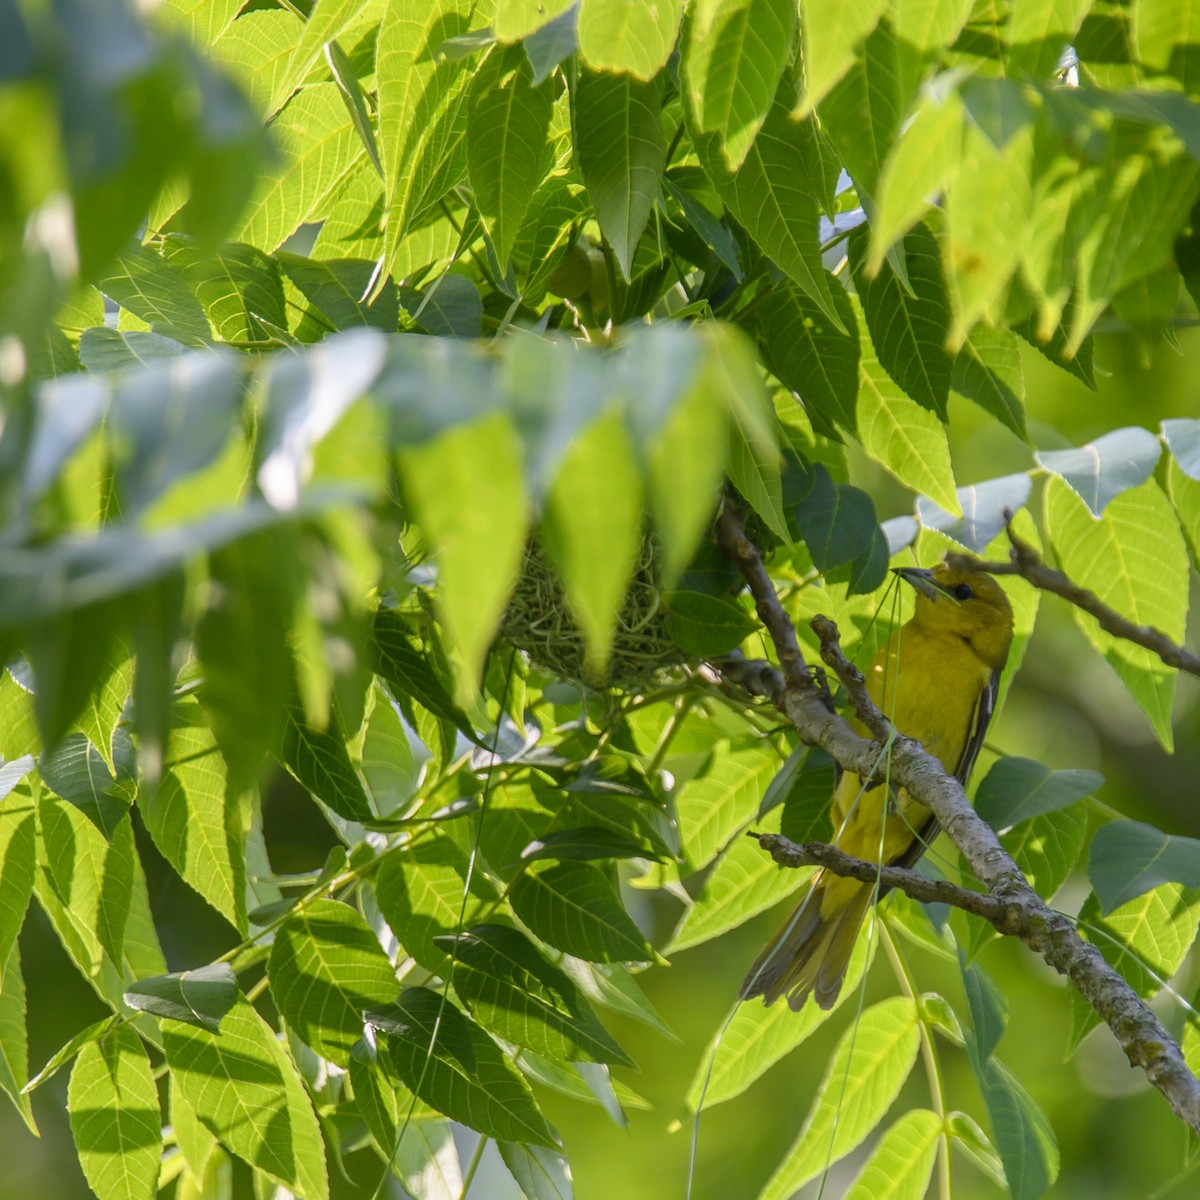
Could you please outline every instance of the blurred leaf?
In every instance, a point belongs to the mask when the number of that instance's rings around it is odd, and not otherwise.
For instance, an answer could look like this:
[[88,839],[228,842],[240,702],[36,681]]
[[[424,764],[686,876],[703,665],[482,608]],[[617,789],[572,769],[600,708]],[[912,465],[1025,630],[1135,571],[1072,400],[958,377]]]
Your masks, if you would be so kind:
[[103,1200],[150,1195],[157,1183],[163,1136],[158,1091],[142,1041],[133,1029],[124,1025],[83,1046],[71,1074],[67,1103],[73,1136],[83,1172],[94,1192]]
[[943,1119],[929,1110],[915,1109],[902,1115],[883,1133],[846,1195],[846,1200],[880,1200],[885,1196],[890,1200],[922,1200],[928,1187],[943,1130]]
[[780,766],[778,756],[771,750],[760,745],[734,749],[723,743],[714,752],[710,763],[702,773],[685,783],[676,796],[676,808],[683,839],[683,850],[689,867],[694,870],[706,866],[757,813],[761,795]]
[[142,979],[131,985],[124,998],[131,1008],[161,1017],[217,1032],[221,1021],[239,999],[236,978],[228,964],[220,963],[178,973]]
[[395,973],[374,932],[354,909],[338,901],[317,899],[290,915],[275,933],[268,965],[271,995],[290,1028],[319,1054],[342,1066],[348,1066],[351,1048],[363,1036],[363,1011],[391,1004],[400,988]]
[[1031,488],[1031,480],[1027,472],[1006,476],[957,489],[956,494],[962,513],[961,517],[954,517],[923,496],[918,496],[916,510],[922,526],[939,531],[974,553],[983,554],[988,546],[1005,528],[1005,509],[1014,514],[1027,503]]
[[896,997],[867,1008],[852,1028],[844,1034],[830,1060],[802,1130],[761,1193],[760,1200],[781,1200],[858,1146],[882,1119],[903,1085],[915,1062],[919,1039],[916,1005],[912,1000]]
[[731,4],[716,0],[705,0],[692,6],[683,57],[683,75],[699,130],[718,134],[727,166],[736,171],[743,161],[770,108],[791,48],[797,7],[788,0],[738,0]]
[[[1090,893],[1079,910],[1078,931],[1098,947],[1108,962],[1122,974],[1139,996],[1150,999],[1165,986],[1182,964],[1195,939],[1200,908],[1200,891],[1169,882],[1148,891],[1102,915],[1100,900],[1095,892]],[[1073,1052],[1089,1031],[1100,1023],[1100,1018],[1086,1001],[1072,991],[1072,1028],[1069,1052]]]
[[868,278],[865,261],[869,232],[865,226],[851,233],[849,244],[850,265],[866,323],[879,362],[909,397],[945,420],[953,365],[945,347],[950,329],[950,310],[941,269],[941,254],[936,240],[925,226],[917,225],[905,235],[902,243],[907,272],[907,286],[886,263],[873,278]]
[[648,5],[641,0],[587,0],[581,5],[578,23],[578,41],[582,60],[597,71],[627,72],[642,80],[652,79],[665,64],[673,48],[683,9],[683,0],[656,0]]
[[1094,517],[1102,516],[1108,503],[1122,493],[1143,484],[1153,471],[1161,454],[1161,446],[1157,438],[1144,428],[1132,426],[1110,432],[1078,449],[1058,451],[1037,451],[1034,456],[1039,465],[1065,482],[1087,505]]
[[614,254],[626,282],[630,281],[634,254],[658,195],[665,163],[665,144],[659,128],[660,92],[657,82],[642,83],[634,75],[582,71],[575,100],[576,153],[599,225]]
[[453,1004],[427,988],[405,988],[395,1005],[368,1013],[368,1021],[388,1035],[386,1059],[398,1077],[422,1099],[447,1116],[498,1140],[513,1141],[554,1148],[555,1134],[540,1113],[527,1084],[501,1052],[498,1046]]
[[634,1064],[600,1022],[574,982],[541,954],[533,942],[517,930],[494,924],[480,924],[456,934],[438,936],[437,944],[456,959],[453,977],[454,990],[476,1021],[506,1041],[554,1059],[585,1060],[630,1066]]
[[244,820],[237,792],[229,788],[225,764],[194,700],[177,711],[177,723],[171,741],[172,755],[156,788],[145,790],[137,802],[143,821],[160,852],[187,883],[201,895],[239,931],[246,931],[245,893],[246,889]]
[[[1156,627],[1178,643],[1183,638],[1188,599],[1188,556],[1172,508],[1153,479],[1122,493],[1109,502],[1098,520],[1067,486],[1053,477],[1045,490],[1046,529],[1058,555],[1060,567],[1074,582],[1094,592],[1104,602],[1135,623]],[[1133,697],[1146,712],[1161,742],[1169,751],[1172,746],[1171,713],[1176,673],[1151,652],[1102,631],[1091,617],[1074,608],[1073,616],[1093,646],[1104,654]]]
[[712,657],[728,653],[759,627],[758,622],[749,616],[744,609],[727,599],[690,591],[674,591],[666,597],[666,629],[671,638],[689,653],[704,657]]
[[768,1006],[752,1003],[739,1004],[721,1036],[711,1039],[684,1100],[688,1110],[695,1113],[702,1102],[706,1109],[739,1095],[771,1067],[819,1028],[851,997],[857,997],[864,968],[873,955],[877,942],[861,936],[856,943],[842,988],[831,1010],[825,1011],[810,1003],[796,1014],[785,1003]]
[[436,439],[401,451],[401,465],[406,493],[438,567],[437,606],[449,640],[461,659],[460,700],[477,689],[487,651],[491,644],[522,560],[526,537],[527,506],[520,441],[510,419],[499,414],[449,430]]
[[560,1151],[538,1146],[529,1146],[518,1143],[503,1141],[497,1144],[502,1160],[528,1200],[571,1200],[574,1195],[571,1168],[568,1160]]
[[1119,820],[1103,825],[1094,836],[1089,852],[1088,874],[1104,913],[1108,912],[1165,883],[1177,883],[1190,888],[1200,888],[1200,840],[1168,835],[1152,826],[1135,821]]
[[170,1076],[200,1120],[229,1149],[255,1168],[308,1200],[329,1200],[324,1148],[320,1127],[298,1072],[272,1029],[243,997],[222,1017],[220,1033],[175,1021],[161,1027]]
[[555,863],[535,863],[520,876],[510,890],[509,899],[515,912],[532,932],[557,949],[595,962],[654,961],[659,958],[626,911],[604,872],[589,862],[570,861]]
[[506,264],[543,173],[541,169],[554,100],[550,85],[533,86],[532,70],[523,47],[516,46],[504,51],[495,51],[474,78],[466,132],[469,175],[477,209],[485,221],[500,265]]
[[882,367],[875,355],[859,305],[855,300],[862,356],[860,360],[857,411],[858,436],[864,450],[906,487],[928,496],[945,511],[955,514],[959,509],[944,426],[934,414],[909,398]]
[[1105,784],[1104,776],[1096,772],[1084,770],[1052,770],[1042,764],[1026,758],[1007,756],[998,759],[978,786],[974,802],[977,813],[994,829],[1000,830],[1036,816],[1062,809],[1094,793]]
[[[35,810],[32,798],[22,792],[14,793],[0,785],[0,792],[7,793],[0,797],[0,910],[0,970],[7,961],[23,924],[33,888],[36,870]],[[6,763],[0,770],[0,777],[11,767],[23,767],[25,773],[33,769],[32,757],[26,757],[14,763]]]
[[638,555],[642,536],[642,488],[628,431],[617,413],[609,410],[567,445],[558,462],[539,534],[561,577],[569,606],[585,635],[589,668],[601,675],[611,649],[615,623]]
[[1200,419],[1168,419],[1161,422],[1162,433],[1172,456],[1185,475],[1194,480],[1200,480]]

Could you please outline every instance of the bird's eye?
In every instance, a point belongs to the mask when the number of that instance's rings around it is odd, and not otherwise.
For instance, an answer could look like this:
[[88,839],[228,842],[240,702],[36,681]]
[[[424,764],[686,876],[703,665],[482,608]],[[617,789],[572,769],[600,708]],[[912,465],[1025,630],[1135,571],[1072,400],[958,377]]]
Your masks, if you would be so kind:
[[952,594],[956,600],[961,602],[970,600],[973,596],[972,588],[968,585],[964,583],[956,586],[953,590]]

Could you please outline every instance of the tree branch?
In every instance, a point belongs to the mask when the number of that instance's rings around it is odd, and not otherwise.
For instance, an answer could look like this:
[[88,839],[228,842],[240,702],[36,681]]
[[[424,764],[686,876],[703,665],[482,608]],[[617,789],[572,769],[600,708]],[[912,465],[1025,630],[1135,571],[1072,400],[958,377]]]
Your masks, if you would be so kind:
[[1094,617],[1102,629],[1116,637],[1141,646],[1158,656],[1166,664],[1200,677],[1200,655],[1176,643],[1160,630],[1154,627],[1138,625],[1120,615],[1089,590],[1075,583],[1064,573],[1048,566],[1035,548],[1017,535],[1012,525],[1012,513],[1006,510],[1007,532],[1011,547],[1010,562],[985,561],[963,554],[949,554],[947,562],[956,569],[970,572],[1021,577],[1034,586],[1057,595]]
[[[993,831],[973,810],[960,783],[917,740],[896,734],[892,738],[889,778],[933,813],[1003,913],[1002,931],[1020,939],[1070,980],[1111,1030],[1132,1065],[1140,1067],[1182,1120],[1200,1133],[1200,1081],[1187,1067],[1179,1047],[1150,1008],[1104,958],[1096,946],[1080,937],[1070,919],[1050,909],[1030,886]],[[716,529],[721,550],[741,569],[782,661],[787,654],[783,685],[772,698],[806,743],[824,748],[842,767],[866,778],[875,773],[881,750],[880,744],[858,736],[846,721],[828,709],[803,662],[793,628],[758,553],[745,534],[733,505],[728,500]],[[857,716],[867,728],[886,728],[886,722],[863,688],[847,688]],[[822,640],[822,656],[839,675],[844,656],[836,645],[836,627],[829,622]],[[880,868],[868,863],[873,880]]]

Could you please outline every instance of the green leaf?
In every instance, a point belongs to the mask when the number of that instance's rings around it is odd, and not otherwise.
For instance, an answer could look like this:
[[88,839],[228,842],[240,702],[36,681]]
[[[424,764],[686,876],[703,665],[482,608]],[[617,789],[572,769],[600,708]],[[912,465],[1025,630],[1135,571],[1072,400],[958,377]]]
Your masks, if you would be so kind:
[[568,604],[585,636],[589,669],[602,676],[612,643],[616,621],[639,552],[642,536],[642,487],[629,434],[618,412],[609,410],[574,439],[558,460],[539,534],[562,579]]
[[26,992],[22,973],[19,946],[13,943],[6,951],[0,971],[0,1090],[9,1096],[31,1133],[38,1135],[30,1098],[26,1090],[28,1086],[28,1042]]
[[1077,449],[1057,451],[1037,451],[1034,456],[1039,465],[1065,482],[1087,505],[1094,517],[1102,516],[1108,504],[1117,496],[1144,483],[1154,470],[1161,453],[1160,441],[1145,428],[1133,426],[1113,431]]
[[118,257],[110,272],[96,284],[104,294],[151,326],[153,331],[187,345],[199,345],[211,342],[212,332],[200,303],[187,285],[181,272],[159,254],[144,246],[137,246]]
[[888,5],[886,0],[851,0],[841,3],[836,0],[815,0],[802,6],[801,11],[803,35],[804,87],[800,110],[807,113],[819,103],[854,64],[857,48],[872,31]]
[[[887,558],[873,502],[867,493],[850,485],[834,482],[824,466],[816,464],[807,472],[812,486],[793,508],[796,524],[818,571],[826,575],[873,553],[878,545],[882,558]],[[883,581],[877,577],[867,590],[872,590]]]
[[901,1116],[886,1130],[873,1149],[869,1158],[846,1194],[846,1200],[922,1200],[926,1193],[943,1131],[943,1120],[930,1110],[914,1109]]
[[501,42],[514,42],[526,37],[549,23],[573,5],[577,0],[497,0],[493,25],[497,40]]
[[476,692],[484,661],[522,561],[526,537],[527,508],[521,445],[510,418],[497,413],[467,425],[456,426],[434,440],[401,451],[401,465],[406,494],[438,566],[437,604],[448,639],[461,659],[460,699]]
[[395,998],[399,987],[396,974],[373,931],[353,908],[333,900],[317,900],[291,914],[275,933],[268,966],[271,994],[282,1015],[302,1041],[333,1062],[347,1067],[352,1046],[362,1037],[364,1010],[389,1005]]
[[1059,1152],[1053,1131],[1044,1113],[1007,1067],[993,1059],[985,1064],[981,1088],[1011,1197],[1015,1200],[1040,1200],[1057,1178],[1059,1166]]
[[823,1025],[849,998],[857,997],[864,969],[873,955],[877,942],[860,936],[853,952],[842,989],[831,1010],[825,1011],[810,1003],[796,1014],[786,1005],[739,1004],[723,1033],[711,1039],[685,1097],[685,1106],[694,1113],[701,1104],[707,1109],[741,1094],[771,1067]]
[[147,366],[157,362],[170,362],[184,353],[185,348],[181,343],[157,333],[144,331],[124,331],[103,327],[86,330],[79,339],[79,359],[89,371],[100,373]]
[[463,851],[447,838],[425,841],[385,857],[376,880],[376,891],[379,907],[406,952],[429,971],[444,973],[450,960],[436,942],[437,935],[456,933],[460,928],[476,919],[484,900],[494,898],[478,872],[472,873],[472,887],[465,904],[467,860]]
[[1082,21],[1092,6],[1092,0],[1014,0],[1006,34],[1008,45],[1008,61],[1015,74],[1025,73],[1034,78],[1048,77],[1054,69],[1064,46],[1072,43]]
[[632,1066],[632,1061],[604,1028],[574,982],[562,970],[551,964],[525,935],[510,927],[482,923],[455,935],[440,935],[436,943],[456,960],[453,976],[454,990],[475,1020],[505,1041],[554,1059],[585,1060]]
[[[222,66],[244,90],[257,111],[273,115],[289,94],[290,89],[282,94],[278,103],[273,102],[278,86],[286,77],[293,48],[303,35],[306,23],[298,12],[276,9],[244,12],[210,43],[209,51],[214,61]],[[161,222],[166,215],[155,211],[155,216]]]
[[389,282],[372,301],[363,299],[375,270],[375,264],[365,259],[336,258],[321,260],[288,253],[281,250],[274,257],[292,282],[327,320],[334,331],[361,326],[371,326],[387,332],[396,332],[399,320],[399,303],[397,289]]
[[[846,169],[854,180],[860,197],[877,192],[882,166],[900,131],[918,73],[919,51],[896,36],[886,20],[879,23],[861,46],[852,64],[820,103],[820,117]],[[812,59],[806,54],[806,68]]]
[[1043,814],[1017,824],[1001,838],[1002,845],[1014,859],[1031,885],[1044,900],[1050,901],[1069,876],[1079,860],[1086,837],[1088,825],[1086,809],[1081,802],[1053,812]]
[[467,123],[467,152],[469,176],[477,210],[484,219],[500,265],[506,264],[542,176],[541,171],[554,102],[551,85],[532,86],[532,71],[523,48],[515,47],[503,52],[494,52],[475,78]]
[[[665,950],[670,953],[701,944],[741,924],[796,892],[811,881],[813,872],[809,870],[780,870],[772,858],[751,837],[739,837],[726,849],[693,897]],[[825,805],[829,804],[829,793],[825,794]]]
[[156,788],[145,790],[138,800],[139,811],[156,846],[181,877],[239,931],[246,931],[245,893],[246,889],[244,821],[237,793],[229,788],[225,763],[196,703],[181,705],[171,743],[171,757]]
[[162,1145],[162,1121],[157,1088],[142,1041],[130,1026],[119,1027],[83,1048],[72,1071],[67,1102],[72,1131],[81,1166],[91,1188],[101,1200],[142,1200],[156,1190]]
[[603,74],[584,71],[580,74],[575,101],[576,153],[600,228],[614,253],[626,281],[630,281],[634,255],[659,192],[665,161],[665,143],[658,123],[661,101],[658,83],[643,83],[629,74]]
[[704,0],[691,6],[683,56],[683,80],[688,92],[688,102],[701,132],[718,134],[726,164],[734,172],[740,167],[769,110],[792,46],[797,7],[788,0]]
[[760,1200],[783,1200],[859,1145],[883,1117],[901,1089],[914,1064],[920,1040],[915,1001],[897,996],[866,1009],[852,1028],[843,1035],[831,1059],[800,1134],[760,1194]]
[[795,393],[815,426],[829,432],[835,424],[852,433],[856,432],[856,404],[859,385],[860,351],[854,307],[844,288],[830,276],[825,282],[834,308],[838,311],[844,331],[837,329],[811,297],[791,282],[785,283],[762,308],[757,322],[766,362],[778,379]]
[[944,427],[933,413],[909,398],[883,368],[876,357],[860,307],[856,301],[861,351],[857,408],[858,438],[866,453],[909,489],[928,496],[941,508],[952,515],[960,512],[950,460],[949,447]]
[[474,8],[473,0],[444,0],[434,7],[421,0],[400,0],[386,6],[378,35],[376,58],[378,128],[391,133],[380,140],[386,183],[386,225],[382,278],[392,271],[402,240],[415,229],[420,218],[461,180],[466,171],[466,108],[472,69],[468,59],[452,60],[436,54],[436,47],[447,40],[468,33]]
[[1200,64],[1196,59],[1195,32],[1200,15],[1194,0],[1178,0],[1167,4],[1136,0],[1131,9],[1130,30],[1137,58],[1144,66],[1171,74],[1182,83],[1188,94],[1194,97],[1200,84]]
[[849,247],[851,270],[877,359],[907,395],[945,420],[953,363],[945,348],[950,326],[950,309],[941,272],[941,256],[936,240],[926,227],[918,224],[904,236],[903,245],[908,287],[886,262],[872,279],[867,276],[865,260],[870,232],[863,226],[851,233]]
[[715,749],[708,767],[681,787],[676,797],[677,818],[683,838],[683,851],[690,869],[698,869],[708,864],[716,855],[758,812],[759,798],[780,766],[778,755],[760,744],[734,750],[723,742]]
[[281,245],[299,226],[319,216],[363,149],[352,121],[335,83],[320,83],[303,89],[290,101],[270,126],[282,154],[282,167],[262,174],[233,238],[269,252]]
[[666,629],[671,638],[689,653],[702,657],[720,656],[732,650],[759,627],[758,622],[749,616],[742,607],[724,598],[691,591],[674,591],[666,597]]
[[976,811],[994,829],[999,830],[1036,816],[1062,809],[1094,793],[1105,784],[1104,776],[1096,772],[1084,770],[1053,770],[1035,761],[1020,757],[1006,756],[996,760],[978,787],[974,801]]
[[238,1001],[238,990],[235,975],[227,963],[220,963],[182,972],[142,979],[131,985],[123,998],[131,1008],[217,1033],[222,1020]]
[[308,725],[298,708],[288,707],[279,758],[294,777],[310,792],[344,819],[352,821],[370,821],[375,815],[357,770],[346,749],[345,738],[336,714],[331,714],[329,727],[321,731]]
[[494,1042],[474,1023],[441,995],[426,988],[406,988],[393,1006],[368,1013],[368,1020],[388,1035],[386,1060],[397,1076],[423,1100],[447,1116],[497,1140],[512,1141],[555,1148],[555,1134],[538,1109],[527,1085]]
[[276,84],[267,111],[274,114],[287,99],[289,94],[304,81],[321,55],[326,44],[334,42],[357,15],[361,6],[352,0],[319,0],[309,12],[301,33],[296,39],[285,69]]
[[541,835],[521,850],[521,861],[534,861],[544,859],[587,861],[612,858],[661,858],[639,841],[609,828],[598,826],[562,830]]
[[582,59],[596,71],[627,72],[641,80],[651,80],[664,65],[673,48],[683,9],[683,0],[587,0],[581,7],[578,24],[578,43]]
[[[1160,991],[1180,967],[1195,939],[1200,908],[1200,891],[1169,882],[1142,894],[1103,916],[1097,893],[1090,893],[1079,910],[1078,925],[1080,933],[1097,946],[1108,962],[1118,970],[1141,997],[1149,999]],[[1085,1035],[1100,1022],[1100,1018],[1085,1000],[1072,993],[1073,1018],[1070,1051],[1074,1050]]]
[[297,1069],[271,1028],[242,997],[222,1019],[220,1033],[175,1022],[162,1026],[164,1048],[171,1077],[201,1122],[226,1148],[275,1181],[310,1200],[328,1200],[329,1193],[322,1132]]
[[1089,852],[1088,875],[1105,914],[1166,882],[1177,883],[1190,888],[1200,888],[1200,839],[1167,835],[1151,825],[1121,819],[1102,826],[1094,836]]
[[278,264],[255,247],[242,245],[225,245],[216,253],[207,253],[194,240],[170,234],[164,241],[164,251],[172,264],[180,267],[188,284],[198,297],[218,338],[227,342],[258,341],[267,337],[263,322],[275,328],[287,329],[288,321]]
[[502,1159],[527,1200],[572,1200],[574,1194],[569,1160],[559,1151],[543,1147],[503,1141],[497,1145]]
[[520,876],[510,889],[509,898],[514,911],[531,931],[550,945],[567,953],[595,962],[652,961],[658,957],[626,911],[604,872],[589,862],[535,863]]
[[956,355],[952,367],[951,386],[955,392],[973,401],[1024,440],[1029,440],[1025,422],[1025,385],[1018,340],[1010,330],[994,329],[981,325],[973,329]]
[[977,1076],[981,1077],[984,1066],[988,1063],[1006,1028],[1008,1017],[1007,1000],[998,986],[978,964],[968,966],[960,953],[960,966],[971,1019],[972,1033],[967,1044],[971,1065]]
[[786,80],[781,86],[763,124],[737,172],[730,172],[716,138],[693,131],[700,162],[725,204],[765,254],[811,298],[836,328],[843,328],[842,316],[833,300],[828,275],[822,263],[817,227],[822,168],[816,143],[802,124],[791,120]]
[[77,807],[110,841],[118,825],[128,814],[136,787],[136,765],[133,748],[127,734],[123,732],[118,745],[118,778],[110,774],[100,754],[81,733],[68,735],[53,752],[43,755],[39,768],[43,781],[55,794]]
[[[35,813],[33,799],[23,791],[14,793],[0,786],[0,799],[0,914],[0,964],[6,964],[23,923],[33,889],[36,871]],[[24,764],[25,773],[32,769],[33,761],[29,756],[14,763],[7,763],[0,767],[0,777],[10,768]]]
[[[1046,529],[1058,555],[1060,567],[1075,583],[1094,592],[1101,601],[1137,624],[1155,626],[1176,642],[1182,641],[1187,608],[1188,556],[1172,508],[1152,478],[1109,501],[1101,518],[1096,519],[1076,494],[1057,478],[1051,478],[1045,492]],[[1172,747],[1171,712],[1176,673],[1153,653],[1102,631],[1091,617],[1074,608],[1075,620],[1095,648],[1104,654],[1134,698],[1146,712],[1163,746]]]
[[[523,40],[523,46],[533,71],[533,85],[537,86],[546,80],[557,67],[577,50],[578,4],[572,3],[571,7],[560,13],[545,25]],[[551,4],[538,4],[539,12],[559,8],[559,0],[554,0]],[[501,10],[507,7],[506,0],[501,0],[497,10],[497,29]]]

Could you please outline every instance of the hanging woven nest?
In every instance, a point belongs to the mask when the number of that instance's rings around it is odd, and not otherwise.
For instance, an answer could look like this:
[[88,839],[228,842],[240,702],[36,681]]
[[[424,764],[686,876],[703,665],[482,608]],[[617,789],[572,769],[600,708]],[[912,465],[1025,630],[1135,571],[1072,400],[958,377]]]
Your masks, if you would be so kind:
[[656,539],[648,531],[642,539],[638,561],[618,616],[611,651],[602,677],[588,666],[585,636],[571,613],[562,582],[534,534],[527,543],[522,569],[501,625],[501,637],[527,653],[534,663],[548,669],[560,678],[596,688],[633,686],[647,682],[659,671],[691,661],[687,653],[668,636],[661,587],[661,560]]

